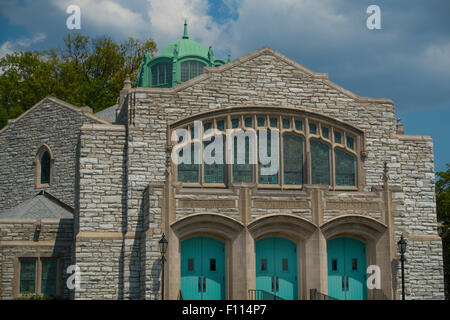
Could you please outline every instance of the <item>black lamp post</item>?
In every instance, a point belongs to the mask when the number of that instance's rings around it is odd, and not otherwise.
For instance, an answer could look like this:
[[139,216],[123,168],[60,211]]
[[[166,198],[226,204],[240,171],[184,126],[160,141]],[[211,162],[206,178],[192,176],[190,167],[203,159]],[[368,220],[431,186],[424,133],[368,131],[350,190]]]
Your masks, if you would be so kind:
[[162,287],[161,294],[161,299],[164,300],[164,264],[166,260],[165,258],[165,254],[167,250],[168,242],[169,241],[165,238],[165,234],[163,233],[162,237],[159,242],[160,252],[162,255],[161,261],[162,265],[162,284],[161,289]]
[[403,237],[403,235],[401,235],[401,237],[397,244],[398,244],[399,249],[401,256],[401,265],[402,283],[402,300],[405,300],[405,292],[404,273],[404,263],[405,259],[404,255],[406,251],[407,243],[407,242]]

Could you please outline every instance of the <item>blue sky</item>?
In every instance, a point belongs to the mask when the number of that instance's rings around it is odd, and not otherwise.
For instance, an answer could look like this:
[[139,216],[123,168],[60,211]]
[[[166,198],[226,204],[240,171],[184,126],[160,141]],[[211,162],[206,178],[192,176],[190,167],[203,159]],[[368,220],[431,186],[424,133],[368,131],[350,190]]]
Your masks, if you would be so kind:
[[[212,44],[216,56],[225,60],[229,53],[233,59],[267,45],[314,71],[328,73],[330,80],[361,96],[391,98],[396,104],[397,117],[401,118],[407,134],[431,135],[435,144],[435,170],[445,170],[445,163],[450,163],[449,133],[450,117],[450,1],[446,0],[228,0],[221,1],[202,0],[0,0],[0,57],[15,50],[25,50],[58,48],[63,46],[63,36],[77,31],[66,29],[67,7],[74,3],[81,8],[81,33],[92,36],[109,35],[118,42],[131,36],[142,39],[154,38],[160,50],[169,42],[182,36],[184,18],[188,20],[190,37],[208,46]],[[381,30],[369,30],[366,26],[368,5],[378,5],[381,10]]]

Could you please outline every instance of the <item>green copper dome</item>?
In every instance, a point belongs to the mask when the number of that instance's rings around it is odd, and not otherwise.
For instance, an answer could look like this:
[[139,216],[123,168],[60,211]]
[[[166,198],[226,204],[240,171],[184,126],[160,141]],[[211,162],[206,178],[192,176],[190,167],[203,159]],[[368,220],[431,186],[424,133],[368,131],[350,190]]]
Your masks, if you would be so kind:
[[160,55],[153,59],[146,53],[141,64],[138,85],[138,87],[171,87],[186,81],[203,73],[203,67],[219,66],[225,64],[225,61],[215,58],[212,47],[208,48],[202,44],[188,38],[187,25],[185,20],[184,29],[184,34],[182,39],[176,40],[170,43],[162,50]]

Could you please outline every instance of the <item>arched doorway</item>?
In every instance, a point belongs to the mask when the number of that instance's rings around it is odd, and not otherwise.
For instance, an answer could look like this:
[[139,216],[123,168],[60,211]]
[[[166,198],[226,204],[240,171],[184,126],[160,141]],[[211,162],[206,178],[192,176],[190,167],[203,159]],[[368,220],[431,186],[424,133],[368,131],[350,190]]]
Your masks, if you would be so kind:
[[218,240],[208,237],[194,237],[181,242],[181,289],[184,299],[189,300],[221,300],[225,298],[225,244]]
[[353,238],[343,237],[327,240],[328,282],[328,295],[339,300],[367,300],[366,274],[366,245],[362,242]]
[[286,300],[294,300],[298,299],[297,258],[297,247],[296,243],[286,239],[278,237],[271,237],[256,241],[255,247],[256,255],[256,290],[263,290]]

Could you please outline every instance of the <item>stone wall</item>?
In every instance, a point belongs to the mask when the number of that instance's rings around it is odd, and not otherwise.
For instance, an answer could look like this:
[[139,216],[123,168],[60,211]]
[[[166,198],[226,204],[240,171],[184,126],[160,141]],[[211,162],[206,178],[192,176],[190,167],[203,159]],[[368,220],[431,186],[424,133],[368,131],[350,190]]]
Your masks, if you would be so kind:
[[17,297],[19,281],[18,276],[18,259],[30,257],[52,257],[59,258],[60,262],[60,267],[58,271],[58,287],[64,299],[68,299],[72,297],[72,291],[67,288],[66,282],[69,275],[66,271],[71,262],[71,248],[73,244],[73,219],[41,219],[41,233],[36,233],[36,220],[32,219],[2,219],[0,222],[0,299],[11,299]]
[[104,122],[91,114],[86,108],[80,109],[54,98],[49,97],[44,99],[17,119],[10,121],[7,127],[3,128],[0,133],[0,181],[0,212],[16,205],[30,198],[39,192],[42,188],[36,188],[35,181],[35,166],[34,161],[39,148],[44,144],[48,145],[54,157],[54,162],[52,174],[52,184],[44,189],[60,200],[74,207],[75,203],[74,197],[77,147],[79,136],[79,130],[83,123],[97,123]]
[[[392,137],[393,146],[400,152],[400,157],[396,163],[388,164],[390,180],[398,180],[402,187],[402,192],[393,195],[398,202],[394,219],[396,227],[395,237],[397,241],[402,233],[408,242],[405,267],[405,278],[408,285],[407,296],[411,299],[444,299],[444,293],[442,247],[442,241],[438,235],[435,196],[433,143],[431,138],[426,136],[412,136],[397,134]],[[400,282],[400,270],[396,274]]]
[[74,215],[79,224],[79,229],[76,237],[75,260],[81,271],[81,283],[75,294],[75,299],[120,299],[128,297],[129,280],[126,276],[127,262],[132,254],[134,259],[139,259],[139,250],[133,247],[133,240],[124,236],[127,231],[126,190],[126,166],[127,162],[126,137],[125,127],[120,125],[112,125],[86,124],[81,128],[79,170],[79,211]]

